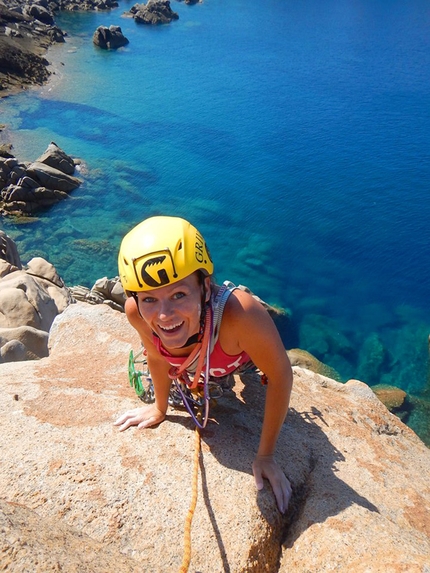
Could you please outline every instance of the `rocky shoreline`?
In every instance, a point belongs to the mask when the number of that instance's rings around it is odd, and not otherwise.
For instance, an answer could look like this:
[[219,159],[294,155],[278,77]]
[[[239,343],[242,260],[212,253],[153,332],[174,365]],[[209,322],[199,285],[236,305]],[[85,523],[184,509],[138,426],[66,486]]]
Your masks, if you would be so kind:
[[[0,99],[15,94],[34,85],[41,85],[47,82],[52,72],[47,68],[51,63],[43,56],[53,43],[63,43],[67,34],[56,25],[55,18],[60,11],[85,11],[110,10],[119,6],[117,0],[35,0],[0,0]],[[31,216],[41,209],[45,209],[65,198],[69,192],[80,185],[81,181],[73,176],[75,167],[73,160],[57,147],[56,152],[62,154],[61,162],[66,169],[61,168],[56,159],[53,166],[47,161],[38,159],[30,164],[21,163],[12,152],[12,145],[4,141],[0,145],[0,216]],[[167,24],[180,17],[170,8],[170,0],[148,0],[146,4],[136,4],[123,14],[139,23],[150,25]],[[98,27],[93,36],[93,43],[103,49],[116,49],[128,43],[119,26]],[[185,3],[194,4],[197,0],[185,0]],[[0,133],[5,126],[0,125]],[[51,141],[50,147],[55,146]]]
[[[83,11],[110,10],[119,7],[117,0],[35,0],[0,0],[0,99],[15,94],[34,85],[41,85],[47,82],[51,74],[48,60],[44,57],[49,47],[55,43],[63,43],[67,34],[56,25],[55,18],[60,11]],[[124,15],[134,18],[137,23],[152,25],[166,24],[180,17],[170,8],[170,0],[148,0],[146,4],[135,4]],[[116,48],[129,42],[122,39],[111,46],[106,42],[98,43],[103,48]],[[184,0],[188,4],[195,4],[201,0]]]
[[51,73],[48,69],[49,62],[44,56],[49,46],[55,43],[63,43],[66,35],[55,23],[55,16],[62,10],[108,10],[119,6],[115,0],[88,0],[84,2],[72,0],[39,0],[38,3],[25,0],[1,0],[0,5],[0,97],[6,97],[14,94],[33,85],[42,85],[48,80]]
[[51,13],[41,6],[37,19],[35,13],[31,11],[31,6],[16,0],[4,0],[0,5],[0,96],[4,97],[18,92],[32,85],[45,83],[51,74],[47,68],[49,63],[44,56],[49,46],[56,42],[64,42],[64,33],[55,25]]

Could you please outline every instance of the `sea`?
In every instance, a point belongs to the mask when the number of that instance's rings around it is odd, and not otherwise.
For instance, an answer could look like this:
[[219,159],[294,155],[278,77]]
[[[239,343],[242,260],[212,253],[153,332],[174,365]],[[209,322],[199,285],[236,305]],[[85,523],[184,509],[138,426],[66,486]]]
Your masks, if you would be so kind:
[[[198,227],[211,249],[218,283],[227,279],[250,288],[257,295],[285,312],[278,325],[286,348],[303,348],[335,371],[339,380],[360,379],[372,386],[381,384],[402,388],[408,395],[398,415],[430,445],[430,255],[430,3],[426,0],[207,0],[194,5],[170,1],[180,19],[161,26],[141,25],[125,15],[134,2],[119,0],[119,8],[104,12],[62,12],[56,22],[67,34],[65,43],[53,46],[46,55],[53,73],[48,83],[0,101],[1,140],[11,142],[20,161],[31,161],[39,157],[51,141],[82,162],[78,171],[83,183],[69,198],[32,219],[2,218],[1,227],[16,241],[23,264],[36,255],[51,261],[68,286],[92,286],[99,277],[116,277],[118,246],[124,234],[145,217],[161,214],[186,217]],[[105,51],[93,45],[92,36],[98,26],[119,25],[130,44],[115,51]]]

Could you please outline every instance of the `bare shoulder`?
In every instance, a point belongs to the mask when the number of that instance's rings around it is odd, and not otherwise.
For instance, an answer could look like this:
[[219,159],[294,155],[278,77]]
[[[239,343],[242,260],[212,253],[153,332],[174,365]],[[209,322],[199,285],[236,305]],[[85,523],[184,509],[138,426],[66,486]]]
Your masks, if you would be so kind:
[[226,305],[223,316],[220,331],[220,343],[225,352],[229,354],[234,354],[242,350],[249,350],[250,340],[257,344],[265,343],[269,340],[275,340],[278,345],[280,342],[279,335],[276,327],[271,317],[261,303],[248,293],[239,289],[235,289],[231,294]]
[[267,318],[272,322],[271,317],[261,303],[257,300],[249,293],[240,289],[235,289],[231,294],[227,302],[225,309],[225,314],[227,321],[234,320],[244,321],[249,324],[249,323],[256,319],[261,319],[265,320]]
[[291,369],[285,348],[275,324],[272,318],[262,304],[247,292],[237,289],[232,292],[227,302],[221,325],[219,338],[221,346],[226,353],[233,355],[245,350],[255,365],[271,379],[281,379]]

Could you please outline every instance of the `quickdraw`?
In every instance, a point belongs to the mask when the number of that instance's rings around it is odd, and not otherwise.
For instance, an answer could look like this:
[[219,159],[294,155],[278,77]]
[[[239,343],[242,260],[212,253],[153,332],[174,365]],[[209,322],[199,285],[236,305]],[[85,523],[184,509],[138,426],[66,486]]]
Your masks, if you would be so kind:
[[[139,399],[146,403],[152,403],[155,399],[154,391],[150,374],[147,364],[146,352],[143,346],[135,355],[132,349],[129,354],[128,369],[128,373],[130,386],[134,388],[135,392]],[[136,364],[142,364],[142,370],[136,370]]]

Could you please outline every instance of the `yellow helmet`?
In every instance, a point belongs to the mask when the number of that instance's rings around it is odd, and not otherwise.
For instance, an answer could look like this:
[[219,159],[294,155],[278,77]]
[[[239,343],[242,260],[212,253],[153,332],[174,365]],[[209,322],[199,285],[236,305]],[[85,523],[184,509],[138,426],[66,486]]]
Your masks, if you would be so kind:
[[118,259],[119,276],[124,290],[134,292],[156,289],[181,280],[198,270],[202,271],[206,275],[211,275],[213,271],[213,264],[204,239],[197,229],[187,221],[181,218],[164,216],[155,216],[145,220],[132,229],[123,239],[120,248]]

